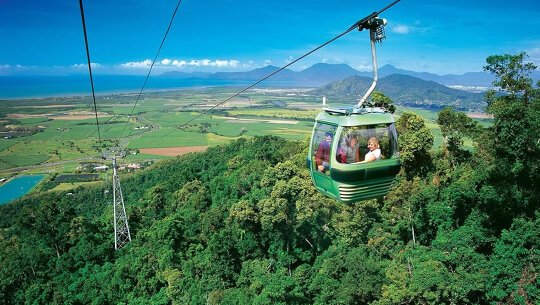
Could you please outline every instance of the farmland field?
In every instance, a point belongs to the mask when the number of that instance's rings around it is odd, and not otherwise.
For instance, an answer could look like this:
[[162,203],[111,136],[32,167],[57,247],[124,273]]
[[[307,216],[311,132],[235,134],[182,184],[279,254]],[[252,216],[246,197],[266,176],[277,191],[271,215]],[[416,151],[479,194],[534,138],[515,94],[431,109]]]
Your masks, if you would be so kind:
[[99,181],[92,181],[90,182],[83,182],[65,183],[61,183],[52,189],[50,190],[53,191],[65,191],[74,189],[81,186],[85,186],[98,185],[103,182]]
[[6,155],[8,156],[4,156],[0,157],[0,161],[5,164],[7,164],[13,167],[26,166],[30,165],[39,164],[46,161],[50,158],[48,155],[24,155],[20,156],[16,155]]

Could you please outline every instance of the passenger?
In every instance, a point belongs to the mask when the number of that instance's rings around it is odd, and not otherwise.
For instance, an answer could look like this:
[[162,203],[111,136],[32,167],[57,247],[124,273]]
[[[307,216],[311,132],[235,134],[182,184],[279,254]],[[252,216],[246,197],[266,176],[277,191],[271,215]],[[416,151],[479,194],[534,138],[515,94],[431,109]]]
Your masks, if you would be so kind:
[[353,134],[350,134],[346,137],[345,141],[345,145],[342,149],[342,152],[345,160],[341,160],[347,163],[355,163],[360,161],[359,154],[359,147],[358,140],[357,136]]
[[329,162],[330,158],[330,148],[333,135],[331,132],[326,132],[325,135],[325,139],[322,140],[319,145],[316,154],[316,163],[318,171],[323,173],[330,168]]
[[364,163],[371,162],[376,160],[380,160],[381,156],[381,153],[379,141],[376,137],[372,137],[368,140],[367,145],[369,151],[365,156],[365,160],[359,163]]

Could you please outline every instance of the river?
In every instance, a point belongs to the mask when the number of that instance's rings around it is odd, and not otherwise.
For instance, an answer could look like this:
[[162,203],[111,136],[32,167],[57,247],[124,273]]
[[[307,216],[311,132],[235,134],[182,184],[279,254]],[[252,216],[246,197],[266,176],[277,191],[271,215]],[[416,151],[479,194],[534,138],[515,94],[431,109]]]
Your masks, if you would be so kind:
[[26,175],[14,178],[5,183],[0,186],[0,205],[8,203],[25,195],[31,191],[34,186],[35,186],[45,178],[45,175]]

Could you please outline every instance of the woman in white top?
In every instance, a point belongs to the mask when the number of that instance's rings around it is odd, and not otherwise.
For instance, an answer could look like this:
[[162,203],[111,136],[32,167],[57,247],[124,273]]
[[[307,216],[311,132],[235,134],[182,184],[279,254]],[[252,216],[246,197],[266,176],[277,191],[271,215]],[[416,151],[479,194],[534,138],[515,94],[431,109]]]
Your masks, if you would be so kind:
[[376,137],[372,137],[368,140],[367,145],[369,151],[365,156],[365,160],[359,163],[364,163],[371,162],[376,160],[380,160],[381,156],[380,144],[378,139]]

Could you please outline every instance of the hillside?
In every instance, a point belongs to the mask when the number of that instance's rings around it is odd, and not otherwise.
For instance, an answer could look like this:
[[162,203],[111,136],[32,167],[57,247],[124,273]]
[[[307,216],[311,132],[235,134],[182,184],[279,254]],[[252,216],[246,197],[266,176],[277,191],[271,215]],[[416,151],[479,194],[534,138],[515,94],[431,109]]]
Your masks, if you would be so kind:
[[[397,74],[393,74],[382,78],[378,80],[377,90],[382,92],[393,100],[396,104],[417,107],[443,108],[449,106],[462,110],[473,111],[483,111],[485,106],[484,95],[479,93],[472,93],[450,88],[431,81],[425,81],[415,77]],[[372,79],[366,77],[352,76],[340,81],[334,82],[315,90],[311,91],[310,93],[317,96],[326,96],[330,98],[330,101],[345,101],[350,102],[359,100],[361,96],[365,93],[371,84]]]
[[406,300],[416,303],[451,303],[460,300],[474,300],[478,304],[488,304],[519,293],[513,284],[524,280],[527,291],[538,289],[528,280],[537,272],[540,218],[523,219],[521,209],[511,208],[513,217],[500,218],[500,213],[513,206],[503,189],[489,183],[484,166],[475,171],[466,163],[451,170],[442,156],[426,178],[410,181],[401,176],[398,183],[385,200],[374,200],[347,206],[321,196],[311,185],[304,163],[306,143],[291,142],[277,138],[264,137],[237,141],[229,145],[165,162],[144,173],[123,177],[122,183],[133,240],[120,251],[113,251],[111,196],[103,193],[111,185],[75,190],[71,196],[61,192],[37,195],[0,208],[0,295],[6,304],[33,302],[50,303],[106,304],[113,303],[166,304],[355,304],[357,300],[364,300],[365,304],[400,304]]

